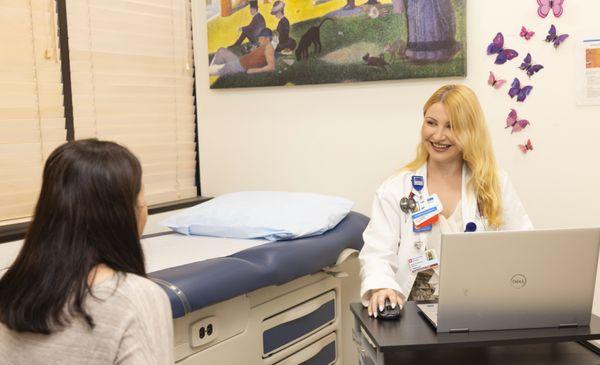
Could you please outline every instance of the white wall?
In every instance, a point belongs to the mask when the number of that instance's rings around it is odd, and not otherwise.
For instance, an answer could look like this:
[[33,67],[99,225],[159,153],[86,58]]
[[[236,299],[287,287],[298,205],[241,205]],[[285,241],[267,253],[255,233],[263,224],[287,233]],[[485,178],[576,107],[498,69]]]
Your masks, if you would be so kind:
[[[430,94],[444,83],[465,83],[476,91],[486,112],[499,164],[508,171],[535,225],[540,228],[546,228],[600,225],[600,165],[596,148],[600,134],[600,107],[579,107],[575,105],[575,52],[579,36],[600,33],[597,15],[600,11],[600,2],[585,0],[566,1],[564,14],[558,21],[551,15],[545,19],[537,17],[535,1],[511,0],[501,1],[467,0],[468,73],[465,79],[434,79],[331,85],[221,90],[209,90],[207,70],[207,44],[203,1],[196,1],[194,18],[201,178],[203,195],[213,196],[237,190],[264,189],[307,191],[346,196],[356,201],[356,210],[368,214],[373,193],[382,180],[399,168],[413,156],[421,121],[421,106]],[[526,103],[514,103],[506,94],[508,87],[499,92],[485,84],[490,69],[510,82],[517,75],[522,81],[527,79],[517,67],[529,49],[534,61],[547,67],[531,79],[534,89]],[[507,46],[522,53],[517,59],[503,66],[492,65],[494,58],[486,55],[485,49],[498,30],[504,33]],[[511,135],[503,126],[510,107],[516,107],[520,116],[531,120],[532,126],[520,134]],[[557,50],[542,41],[551,23],[555,23],[560,33],[570,33],[571,37]],[[517,148],[530,135],[536,150],[523,156]],[[537,32],[529,43],[517,36],[522,24]],[[595,313],[600,313],[600,290],[596,291]]]
[[[600,3],[582,0],[573,0],[566,3],[564,17],[541,19],[537,16],[535,1],[510,0],[502,1],[467,1],[468,33],[468,74],[467,78],[414,80],[333,85],[260,88],[229,90],[209,90],[207,73],[207,48],[202,1],[198,1],[196,44],[198,111],[200,142],[200,164],[203,194],[211,196],[242,189],[273,189],[302,190],[343,195],[354,199],[358,211],[369,213],[372,194],[380,182],[413,156],[421,120],[421,105],[437,87],[450,82],[465,83],[476,91],[486,112],[499,163],[511,176],[531,216],[538,227],[594,225],[600,224],[600,195],[593,193],[600,182],[600,175],[593,159],[598,155],[594,147],[600,134],[600,107],[576,107],[574,91],[576,35],[581,33],[582,24],[596,24]],[[494,58],[486,55],[485,49],[497,31],[503,31],[508,46],[515,48],[524,55],[530,49],[534,60],[547,67],[531,79],[533,91],[526,103],[514,103],[506,94],[508,87],[499,92],[486,85],[489,69],[511,81],[514,75],[525,81],[524,72],[517,70],[521,56],[503,66],[492,65]],[[530,119],[532,126],[521,134],[510,135],[503,125],[510,107],[516,107],[520,116]],[[573,35],[557,50],[542,41],[551,22],[557,24],[558,30]],[[515,145],[526,140],[527,136],[532,136],[535,151],[524,157]],[[522,24],[538,32],[529,43],[517,36]],[[578,208],[586,212],[581,217],[566,214]],[[580,207],[584,197],[591,203],[586,207]],[[557,208],[549,209],[553,201]],[[596,29],[600,36],[600,25]]]

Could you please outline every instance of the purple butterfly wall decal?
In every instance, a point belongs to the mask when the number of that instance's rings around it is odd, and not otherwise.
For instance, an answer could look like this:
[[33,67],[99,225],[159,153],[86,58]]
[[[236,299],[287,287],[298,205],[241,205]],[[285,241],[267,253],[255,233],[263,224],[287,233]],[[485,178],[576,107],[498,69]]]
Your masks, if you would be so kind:
[[569,36],[568,34],[564,34],[558,35],[557,32],[555,25],[551,25],[546,38],[545,41],[549,43],[553,43],[554,47],[554,48],[558,48]]
[[544,66],[540,64],[532,64],[532,57],[530,53],[528,53],[526,57],[524,59],[519,68],[522,70],[526,71],[526,72],[529,78],[530,77],[544,68]]
[[518,119],[517,113],[515,109],[511,109],[511,110],[507,117],[506,121],[506,125],[505,129],[508,128],[512,128],[511,133],[511,134],[515,132],[520,132],[521,131],[531,123],[527,120],[523,119]]
[[504,49],[504,39],[503,34],[499,32],[494,38],[491,44],[488,45],[487,50],[487,54],[490,55],[497,54],[495,64],[503,64],[510,60],[511,60],[518,56],[517,51],[510,49]]
[[538,11],[538,15],[542,18],[546,18],[551,9],[555,17],[560,17],[563,12],[563,6],[564,0],[537,0],[538,6],[539,4]]
[[517,102],[521,102],[525,101],[526,97],[530,94],[533,88],[534,87],[529,85],[521,88],[521,84],[518,78],[514,78],[514,79],[508,92],[508,95],[513,99],[516,95],[517,97]]

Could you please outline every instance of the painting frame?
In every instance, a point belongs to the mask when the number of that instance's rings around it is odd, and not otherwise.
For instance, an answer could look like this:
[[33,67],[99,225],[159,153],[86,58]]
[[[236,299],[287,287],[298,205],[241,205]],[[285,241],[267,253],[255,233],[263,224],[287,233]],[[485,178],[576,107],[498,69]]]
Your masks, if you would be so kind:
[[[210,89],[324,84],[445,77],[465,77],[467,72],[466,0],[368,0],[358,5],[354,0],[267,0],[237,0],[243,3],[235,9],[231,6],[223,17],[223,4],[231,0],[207,0],[207,31],[209,54],[209,81]],[[318,41],[306,44],[304,37],[318,27]]]

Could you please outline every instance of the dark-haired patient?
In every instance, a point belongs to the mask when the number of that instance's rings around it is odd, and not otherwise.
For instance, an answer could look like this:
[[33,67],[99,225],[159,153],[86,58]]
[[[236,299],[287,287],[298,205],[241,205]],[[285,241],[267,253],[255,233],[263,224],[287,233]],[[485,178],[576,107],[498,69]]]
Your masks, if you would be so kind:
[[170,304],[163,290],[147,278],[140,238],[147,216],[139,161],[125,148],[113,143],[94,140],[82,140],[62,145],[50,155],[45,165],[41,192],[24,244],[16,260],[0,280],[0,364],[173,364],[173,336]]

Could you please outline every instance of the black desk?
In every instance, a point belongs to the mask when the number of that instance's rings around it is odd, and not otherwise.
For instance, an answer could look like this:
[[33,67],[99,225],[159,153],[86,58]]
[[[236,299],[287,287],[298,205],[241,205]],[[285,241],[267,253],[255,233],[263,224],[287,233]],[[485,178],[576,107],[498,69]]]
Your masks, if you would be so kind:
[[360,303],[351,304],[350,308],[355,318],[354,339],[360,349],[362,365],[400,364],[404,365],[417,364],[421,365],[438,364],[450,365],[455,364],[579,364],[600,364],[600,356],[576,342],[596,339],[600,339],[600,318],[594,315],[589,327],[563,328],[551,328],[519,330],[485,331],[462,333],[438,333],[418,311],[415,302],[406,302],[402,318],[397,321],[381,321],[371,318]]

